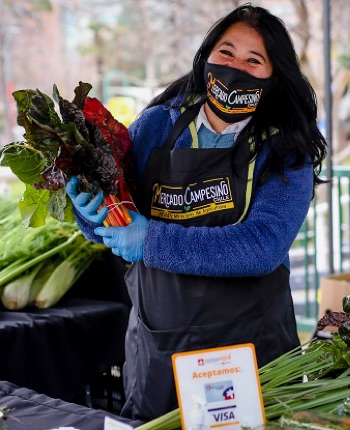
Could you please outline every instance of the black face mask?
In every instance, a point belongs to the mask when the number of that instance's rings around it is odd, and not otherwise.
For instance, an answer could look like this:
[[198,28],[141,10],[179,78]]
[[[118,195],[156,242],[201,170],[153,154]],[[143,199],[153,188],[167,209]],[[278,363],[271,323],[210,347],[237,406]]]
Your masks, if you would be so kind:
[[266,79],[257,78],[247,73],[235,68],[206,62],[204,68],[204,79],[207,85],[207,102],[211,110],[222,120],[228,123],[234,123],[242,120],[252,115],[255,111],[259,102],[273,87],[276,81],[276,77],[264,78]]

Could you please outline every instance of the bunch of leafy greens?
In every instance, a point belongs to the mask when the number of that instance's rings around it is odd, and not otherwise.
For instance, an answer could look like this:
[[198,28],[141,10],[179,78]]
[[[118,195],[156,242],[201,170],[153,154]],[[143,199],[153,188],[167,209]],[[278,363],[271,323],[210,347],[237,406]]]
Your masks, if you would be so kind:
[[[19,180],[27,185],[19,206],[24,227],[37,227],[45,225],[48,215],[59,221],[70,222],[74,220],[71,201],[66,197],[65,186],[70,177],[75,176],[79,177],[79,190],[91,192],[101,188],[106,196],[110,194],[121,195],[122,199],[128,191],[124,179],[124,173],[128,168],[125,156],[131,145],[128,132],[125,126],[117,121],[98,99],[87,96],[92,87],[89,83],[80,82],[75,89],[75,97],[71,103],[61,97],[56,86],[53,86],[53,99],[38,90],[27,89],[15,91],[13,95],[17,105],[17,123],[25,129],[25,141],[9,143],[0,149],[0,165],[9,167]],[[55,101],[59,108],[59,114],[55,109]]]

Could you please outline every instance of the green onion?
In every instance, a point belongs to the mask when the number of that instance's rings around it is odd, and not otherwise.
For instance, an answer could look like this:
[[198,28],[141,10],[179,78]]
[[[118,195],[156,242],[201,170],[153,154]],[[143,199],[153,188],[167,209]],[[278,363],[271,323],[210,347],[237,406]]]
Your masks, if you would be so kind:
[[[259,369],[259,374],[265,413],[267,421],[275,421],[286,413],[310,410],[334,413],[349,395],[350,379],[350,367],[346,368],[341,374],[334,378],[324,376],[335,368],[335,362],[331,355],[327,353],[329,342],[313,340],[277,358]],[[180,416],[180,411],[177,409],[136,428],[140,430],[171,430],[181,429]],[[318,378],[316,380],[314,374],[318,374]],[[312,376],[311,380],[308,375]]]
[[174,430],[181,429],[180,412],[178,408],[172,411],[165,414],[160,417],[153,420],[136,428],[139,430]]

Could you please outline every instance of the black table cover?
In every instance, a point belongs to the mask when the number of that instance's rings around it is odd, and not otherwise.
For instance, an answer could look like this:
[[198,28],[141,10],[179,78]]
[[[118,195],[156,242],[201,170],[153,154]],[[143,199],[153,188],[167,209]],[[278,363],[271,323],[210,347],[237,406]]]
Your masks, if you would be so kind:
[[[7,426],[7,430],[42,430],[57,429],[60,427],[73,427],[80,430],[103,430],[105,415],[114,419],[125,423],[135,428],[142,424],[141,422],[128,420],[107,412],[100,410],[95,410],[82,406],[56,399],[49,398],[49,397],[24,388],[19,387],[6,381],[0,381],[0,408],[6,407],[11,410],[6,421]],[[3,422],[0,418],[0,430]]]
[[47,309],[27,308],[22,311],[10,311],[0,309],[0,380],[9,381],[21,387],[26,387],[40,393],[70,402],[80,395],[85,386],[101,373],[107,371],[114,365],[121,365],[124,359],[124,341],[129,311],[129,307],[125,303],[109,301],[74,298],[66,298],[54,307]]

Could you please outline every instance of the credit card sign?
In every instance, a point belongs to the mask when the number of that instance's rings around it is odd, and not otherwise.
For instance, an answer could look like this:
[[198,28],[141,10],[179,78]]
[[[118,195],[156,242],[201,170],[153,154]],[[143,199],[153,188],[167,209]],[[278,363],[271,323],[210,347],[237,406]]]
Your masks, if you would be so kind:
[[182,429],[188,429],[199,424],[202,429],[214,429],[219,427],[237,430],[247,427],[257,427],[265,424],[265,418],[254,345],[250,344],[243,344],[230,347],[218,348],[174,354],[172,358],[178,401],[181,415]]
[[208,403],[212,402],[216,402],[224,400],[233,400],[235,397],[233,384],[232,380],[227,380],[229,381],[224,381],[208,383],[204,384],[205,398]]

